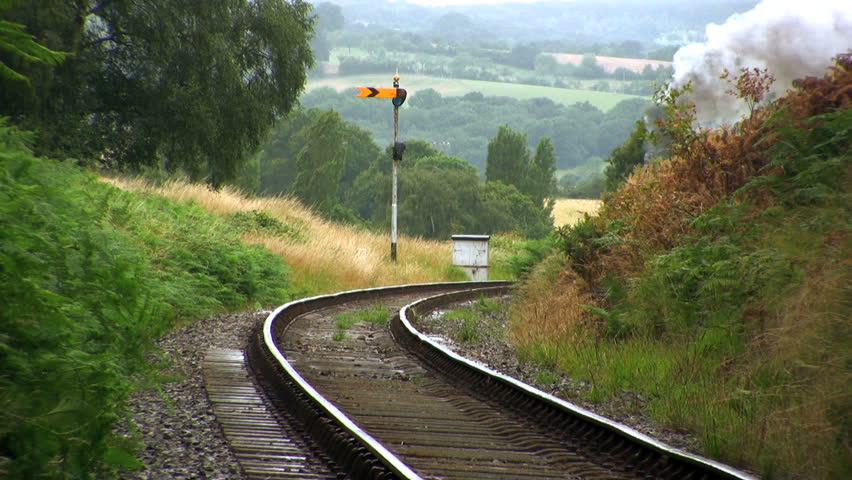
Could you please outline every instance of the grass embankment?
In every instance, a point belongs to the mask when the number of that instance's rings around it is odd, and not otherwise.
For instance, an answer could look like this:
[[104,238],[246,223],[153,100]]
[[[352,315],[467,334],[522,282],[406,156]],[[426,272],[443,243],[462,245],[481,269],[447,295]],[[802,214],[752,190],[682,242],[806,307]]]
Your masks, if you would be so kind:
[[286,266],[279,256],[240,241],[241,228],[229,220],[213,215],[196,205],[182,204],[148,193],[131,194],[104,183],[71,164],[33,157],[26,145],[28,135],[0,123],[0,269],[0,439],[0,478],[107,478],[117,469],[136,465],[126,440],[112,436],[112,424],[123,417],[127,397],[132,390],[154,383],[156,367],[150,363],[154,340],[173,326],[218,312],[279,303],[289,298],[291,287]]
[[113,183],[131,191],[150,192],[181,202],[192,202],[211,212],[237,221],[241,218],[256,218],[269,225],[245,230],[241,236],[245,242],[261,245],[284,258],[290,268],[290,278],[299,295],[312,295],[356,288],[447,280],[465,280],[464,272],[451,266],[452,248],[450,242],[439,242],[401,236],[398,241],[398,263],[390,262],[390,236],[327,221],[305,207],[295,199],[283,197],[249,198],[232,189],[213,191],[205,186],[174,182],[158,187],[141,180],[111,179]]
[[852,474],[852,364],[852,329],[850,323],[850,295],[852,204],[850,197],[852,99],[848,86],[852,81],[852,62],[847,57],[827,78],[802,81],[797,89],[733,127],[696,133],[669,122],[675,135],[672,158],[638,168],[618,191],[604,201],[599,217],[560,230],[559,252],[543,261],[526,282],[513,314],[512,335],[524,357],[590,381],[592,399],[608,398],[628,391],[640,393],[653,417],[669,426],[694,432],[707,455],[756,470],[766,478],[850,478]]
[[[577,103],[588,102],[605,113],[623,100],[634,98],[646,98],[641,96],[588,90],[562,88],[523,84],[439,77],[425,75],[409,74],[402,77],[400,85],[408,90],[410,96],[416,96],[417,90],[433,89],[445,96],[461,96],[473,92],[479,92],[486,96],[503,96],[523,100],[543,97],[564,105],[573,105]],[[322,87],[331,87],[339,91],[353,89],[358,86],[389,86],[392,82],[392,75],[374,74],[353,75],[326,77],[311,79],[306,87],[308,91]],[[409,108],[406,104],[401,108]]]

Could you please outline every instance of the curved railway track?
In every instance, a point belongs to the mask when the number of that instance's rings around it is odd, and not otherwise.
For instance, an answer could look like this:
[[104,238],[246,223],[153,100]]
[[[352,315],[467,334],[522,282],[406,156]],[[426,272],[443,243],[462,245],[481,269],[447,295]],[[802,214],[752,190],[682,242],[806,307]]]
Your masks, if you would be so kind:
[[[749,479],[753,477],[715,462],[672,449],[643,435],[443,350],[411,326],[412,319],[448,304],[472,298],[506,293],[507,282],[463,282],[368,289],[290,302],[272,312],[248,347],[250,368],[260,376],[271,401],[293,419],[312,452],[323,448],[327,472],[316,477],[391,479],[525,479],[548,478],[583,479]],[[353,325],[342,340],[335,325],[335,314],[362,309],[378,304],[388,306],[394,313],[389,325],[362,323]],[[248,452],[255,463],[258,456]]]

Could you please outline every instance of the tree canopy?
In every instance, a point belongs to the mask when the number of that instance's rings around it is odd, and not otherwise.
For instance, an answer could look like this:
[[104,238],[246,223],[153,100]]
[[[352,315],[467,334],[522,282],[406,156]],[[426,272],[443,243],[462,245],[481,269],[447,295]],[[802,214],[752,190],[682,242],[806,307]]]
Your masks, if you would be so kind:
[[529,160],[529,153],[527,149],[526,135],[513,130],[508,125],[504,124],[498,128],[498,133],[488,144],[488,151],[486,163],[486,180],[491,181],[499,181],[508,185],[513,185],[520,189],[523,188],[522,182],[524,181]]
[[635,123],[635,128],[628,139],[624,144],[613,149],[606,161],[609,165],[605,168],[606,185],[606,189],[610,191],[616,190],[620,184],[624,182],[637,165],[642,165],[644,161],[645,151],[644,144],[647,137],[647,130],[644,122],[640,120]]
[[321,212],[329,213],[337,201],[338,184],[344,171],[346,159],[346,152],[341,137],[338,133],[343,127],[342,122],[338,114],[333,111],[325,111],[314,117],[310,124],[299,133],[304,139],[298,142],[304,145],[296,157],[296,166],[297,172],[293,184],[293,193],[297,196],[307,205],[315,207]]
[[39,0],[17,4],[6,13],[10,20],[26,25],[30,33],[48,48],[74,53],[62,64],[52,70],[3,55],[0,60],[32,80],[30,85],[4,83],[0,96],[0,115],[11,116],[25,127],[42,132],[36,147],[38,153],[92,158],[109,167],[127,170],[157,165],[170,171],[183,170],[195,179],[205,178],[214,186],[234,177],[240,167],[260,145],[275,120],[291,110],[306,81],[306,70],[314,63],[309,43],[313,26],[310,5],[299,0],[235,0],[134,2],[129,0],[64,2],[59,0]]

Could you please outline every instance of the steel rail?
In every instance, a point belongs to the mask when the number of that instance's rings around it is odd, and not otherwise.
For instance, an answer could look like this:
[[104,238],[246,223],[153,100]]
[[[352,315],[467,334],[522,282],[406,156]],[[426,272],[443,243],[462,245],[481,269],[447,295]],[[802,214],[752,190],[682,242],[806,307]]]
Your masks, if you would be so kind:
[[444,292],[417,301],[402,308],[391,321],[390,330],[396,341],[431,367],[458,381],[463,381],[468,389],[503,390],[502,394],[485,394],[510,409],[529,417],[553,418],[555,414],[567,420],[552,423],[562,426],[569,425],[602,448],[618,445],[645,468],[660,472],[660,478],[677,478],[687,470],[695,479],[756,480],[753,476],[718,462],[671,447],[628,427],[600,416],[458,355],[414,329],[411,319],[450,303],[466,300],[482,294],[484,288],[491,287],[491,294],[497,294],[508,289],[510,282],[461,282],[423,284],[356,290],[298,300],[282,305],[268,316],[248,350],[252,368],[261,370],[265,375],[278,376],[283,380],[280,392],[285,407],[301,419],[314,439],[328,450],[330,456],[356,478],[391,479],[421,479],[416,472],[318,392],[290,363],[278,347],[278,336],[296,319],[305,313],[346,302],[379,298],[384,295]]
[[295,415],[305,422],[306,428],[318,443],[326,447],[333,458],[359,478],[422,480],[420,476],[383,445],[353,422],[350,418],[325,398],[295,370],[277,345],[278,334],[302,313],[343,302],[369,298],[396,293],[440,290],[481,288],[485,286],[508,285],[510,282],[456,282],[407,285],[356,290],[312,297],[289,302],[275,309],[267,318],[249,346],[250,367],[259,369],[270,378],[281,377],[284,381],[279,388],[279,393],[289,408],[296,409]]
[[[470,292],[445,293],[419,300],[403,307],[400,312],[392,321],[391,329],[397,340],[434,368],[444,370],[451,364],[467,372],[467,377],[478,377],[477,384],[486,385],[491,390],[499,388],[516,392],[535,400],[538,405],[532,406],[527,403],[526,409],[541,411],[545,409],[551,409],[568,417],[592,424],[609,431],[617,436],[645,449],[654,451],[666,458],[668,462],[681,462],[691,465],[716,478],[731,480],[758,480],[754,476],[717,461],[669,446],[629,427],[601,416],[581,407],[554,396],[513,378],[493,370],[482,364],[459,355],[415,329],[410,318],[452,303],[470,299]],[[515,406],[504,402],[509,409]],[[497,286],[496,291],[503,290]],[[517,401],[511,402],[516,405]]]

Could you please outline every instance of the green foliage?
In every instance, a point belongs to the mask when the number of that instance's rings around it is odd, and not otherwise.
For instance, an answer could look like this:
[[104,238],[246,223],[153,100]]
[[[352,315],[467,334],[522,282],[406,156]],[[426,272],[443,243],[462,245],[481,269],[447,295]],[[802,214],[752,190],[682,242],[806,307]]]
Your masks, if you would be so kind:
[[388,307],[380,304],[377,304],[369,308],[357,311],[343,313],[335,315],[335,327],[337,330],[332,338],[337,342],[347,337],[345,331],[349,329],[354,325],[358,323],[367,323],[375,325],[386,325],[390,319],[391,312]]
[[591,265],[598,257],[601,249],[606,247],[607,239],[605,232],[601,232],[594,219],[585,213],[584,218],[573,225],[565,225],[557,229],[558,241],[558,247],[572,262],[574,270],[588,280],[591,274]]
[[[304,147],[304,143],[313,128],[314,135],[326,133],[317,130],[323,116],[329,114],[320,109],[301,109],[293,112],[275,128],[260,157],[259,185],[255,192],[263,195],[292,193],[295,189],[294,181],[298,171],[296,164],[296,159]],[[333,142],[340,145],[345,154],[343,171],[338,184],[336,202],[340,205],[345,205],[358,214],[363,216],[360,208],[353,208],[348,197],[351,191],[360,187],[355,185],[356,179],[377,162],[381,153],[368,132],[350,123],[340,121],[338,117],[329,128],[334,129],[327,133]],[[335,213],[335,204],[327,214]],[[387,170],[390,171],[390,162],[386,161]]]
[[547,369],[543,369],[536,375],[535,382],[541,385],[550,386],[554,385],[559,382],[560,378],[559,374]]
[[645,149],[644,146],[647,136],[647,131],[645,126],[645,122],[640,120],[635,123],[635,128],[625,143],[612,151],[606,161],[609,165],[605,168],[606,190],[611,191],[615,191],[621,183],[623,183],[632,172],[635,166],[644,164]]
[[32,80],[32,87],[4,89],[0,95],[0,113],[22,119],[26,127],[43,132],[37,147],[39,153],[95,159],[104,167],[137,171],[146,166],[186,172],[193,179],[203,178],[215,186],[235,177],[241,165],[255,152],[278,116],[285,114],[293,107],[314,59],[308,43],[313,24],[308,3],[273,0],[251,1],[213,0],[202,5],[188,0],[170,0],[157,2],[44,0],[36,5],[23,1],[7,10],[9,20],[30,26],[32,34],[52,49],[76,53],[51,71],[38,65],[23,65],[19,72]]
[[552,204],[540,205],[535,205],[529,197],[523,194],[511,185],[505,185],[500,182],[487,182],[481,189],[482,211],[479,217],[481,232],[490,233],[514,231],[528,238],[542,238],[553,230]]
[[306,129],[301,131],[304,136],[303,147],[296,157],[296,166],[297,172],[293,185],[293,193],[307,205],[317,208],[321,212],[328,214],[337,202],[337,194],[340,180],[344,171],[345,165],[346,151],[339,132],[344,126],[338,114],[332,110],[321,113],[313,119]]
[[502,311],[504,307],[498,299],[486,296],[482,293],[474,305],[474,310],[484,315],[493,314]]
[[556,190],[556,181],[555,177],[556,169],[556,159],[553,144],[549,137],[542,137],[537,146],[533,159],[529,166],[526,177],[528,182],[523,191],[528,194],[535,205],[543,205],[546,199],[551,199]]
[[476,216],[479,204],[479,179],[475,168],[462,160],[450,157],[437,156],[418,159],[414,165],[403,169],[400,178],[399,224],[402,231],[408,234],[434,238],[447,238],[454,233],[478,233],[469,230],[479,228],[478,220]]
[[112,436],[113,423],[123,415],[128,393],[149,381],[153,366],[149,361],[155,339],[177,322],[224,310],[287,300],[286,268],[280,258],[258,248],[240,244],[237,231],[193,205],[178,205],[156,197],[130,195],[95,179],[72,165],[36,158],[25,148],[26,135],[0,124],[0,244],[0,372],[0,469],[4,478],[107,478],[117,469],[137,466],[123,441]]
[[[641,118],[648,101],[642,98],[612,98],[613,109],[605,109],[587,101],[588,96],[599,92],[578,91],[577,98],[564,102],[569,104],[556,103],[549,98],[512,98],[535,88],[528,85],[511,85],[494,82],[483,82],[494,88],[494,94],[483,90],[484,95],[469,95],[443,98],[436,91],[428,104],[414,101],[421,96],[427,96],[424,91],[410,92],[410,97],[400,112],[400,131],[407,144],[414,137],[441,143],[443,153],[467,160],[484,172],[487,168],[487,144],[506,120],[511,119],[513,129],[526,133],[527,148],[534,149],[542,137],[552,138],[558,168],[566,168],[584,163],[591,157],[605,158],[611,150],[625,141],[637,119]],[[338,92],[330,88],[316,88],[303,95],[300,100],[305,107],[332,108],[339,112],[343,119],[371,132],[379,145],[391,144],[393,130],[390,121],[389,104],[379,101],[367,101],[357,98],[351,89]],[[349,78],[339,80],[354,85],[369,81],[370,77]],[[552,96],[552,88],[533,95],[539,97]]]
[[[54,51],[36,42],[32,36],[26,33],[25,26],[4,20],[0,20],[0,50],[8,52],[17,59],[26,61],[56,65],[63,61],[68,53]],[[28,78],[0,60],[0,78],[21,82],[30,83]]]
[[527,149],[526,135],[513,130],[508,125],[504,124],[498,128],[498,133],[488,144],[488,154],[486,162],[486,179],[493,182],[498,181],[508,185],[512,185],[522,191],[525,186],[522,182],[526,179],[529,162],[529,153]]
[[852,138],[852,110],[847,109],[814,117],[809,120],[807,128],[795,128],[788,125],[789,121],[785,112],[779,112],[769,121],[770,125],[776,125],[781,138],[769,149],[772,160],[766,169],[776,172],[755,178],[742,189],[747,190],[760,186],[767,186],[780,198],[789,205],[799,205],[819,203],[835,194],[840,187],[850,160],[850,138]]
[[335,327],[340,330],[348,330],[354,323],[354,317],[350,315],[343,314],[335,315]]
[[[844,463],[845,432],[800,431],[804,420],[833,429],[836,422],[848,422],[848,415],[836,415],[849,407],[849,396],[841,393],[848,378],[849,337],[837,321],[846,314],[848,297],[840,285],[848,284],[846,232],[849,228],[848,175],[851,116],[847,108],[815,117],[795,129],[783,111],[763,126],[775,143],[767,150],[771,160],[763,175],[754,179],[744,189],[692,219],[690,236],[679,239],[677,246],[647,259],[644,268],[627,276],[593,277],[588,269],[605,249],[620,242],[621,227],[616,221],[604,227],[588,219],[574,227],[559,229],[560,248],[572,259],[572,268],[586,277],[600,295],[600,304],[582,306],[604,328],[569,345],[528,344],[519,352],[526,360],[555,365],[592,384],[589,397],[596,400],[634,391],[649,399],[647,407],[657,419],[695,431],[706,453],[733,462],[747,462],[767,475],[796,476],[816,472],[814,478],[843,478],[848,475],[848,463]],[[820,460],[804,466],[787,457],[803,448]],[[686,125],[676,122],[667,124],[679,141],[694,142],[697,137],[678,129]],[[690,113],[674,109],[671,113],[684,122]],[[688,154],[694,146],[679,144],[672,147]]]
[[478,313],[469,309],[457,309],[446,313],[445,317],[450,320],[460,320],[461,324],[454,334],[454,338],[458,341],[464,343],[475,343],[481,336],[480,327],[481,319]]
[[652,259],[647,272],[635,285],[636,316],[653,331],[667,335],[693,335],[707,329],[720,329],[729,334],[732,345],[742,344],[744,331],[743,310],[757,298],[764,299],[779,294],[795,277],[789,259],[775,249],[746,250],[726,236],[716,240],[704,237]]
[[557,238],[555,234],[553,233],[542,239],[536,239],[524,241],[519,252],[511,256],[508,261],[509,268],[515,278],[521,279],[529,275],[536,266],[553,253]]

